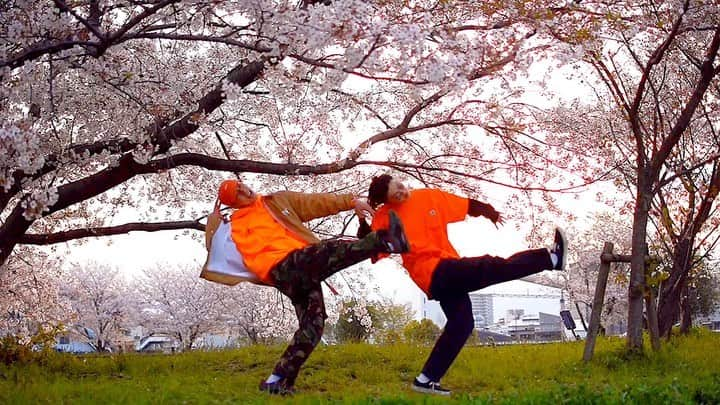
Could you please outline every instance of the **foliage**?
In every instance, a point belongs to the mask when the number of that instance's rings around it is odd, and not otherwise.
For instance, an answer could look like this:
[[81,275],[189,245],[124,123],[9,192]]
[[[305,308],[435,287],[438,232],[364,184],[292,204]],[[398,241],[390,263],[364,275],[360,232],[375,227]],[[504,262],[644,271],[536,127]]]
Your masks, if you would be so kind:
[[428,319],[423,319],[419,321],[414,320],[408,323],[404,328],[403,333],[406,342],[415,344],[428,345],[436,341],[442,331],[435,323]]
[[37,333],[30,336],[16,335],[6,335],[0,338],[0,363],[9,364],[14,364],[18,363],[22,364],[27,363],[41,361],[48,357],[57,336],[63,329],[63,325],[57,325],[40,328]]
[[372,305],[357,299],[351,299],[344,302],[341,306],[338,319],[334,326],[334,336],[338,343],[365,342],[370,335],[376,320],[371,314]]
[[396,343],[401,341],[403,330],[413,317],[413,311],[407,304],[401,305],[395,304],[387,299],[367,302],[363,300],[351,299],[344,302],[341,308],[339,317],[333,328],[333,332],[336,340],[341,343],[352,342],[362,342],[371,339],[375,343]]
[[41,364],[0,365],[0,403],[62,402],[71,399],[73,403],[257,403],[351,403],[355,404],[402,403],[443,404],[447,403],[560,404],[675,404],[716,403],[720,397],[720,369],[715,358],[706,354],[715,351],[720,341],[720,335],[707,332],[699,332],[673,341],[659,352],[636,358],[628,358],[623,351],[624,342],[618,339],[599,339],[595,358],[589,365],[581,362],[583,343],[465,347],[442,383],[456,391],[451,398],[430,397],[410,391],[409,385],[421,368],[430,348],[407,344],[380,346],[362,344],[321,346],[313,353],[297,382],[298,394],[291,398],[269,398],[257,390],[257,383],[268,374],[284,347],[252,346],[238,350],[215,352],[188,352],[171,355],[107,355],[77,356],[54,354]]
[[[455,184],[454,188],[477,193],[477,183],[505,184],[513,188],[545,190],[545,179],[566,183],[552,168],[563,171],[572,154],[525,132],[525,117],[535,111],[520,101],[530,66],[555,54],[568,61],[578,55],[557,37],[584,38],[588,17],[623,11],[621,7],[557,7],[554,1],[484,3],[420,1],[277,1],[223,2],[198,0],[150,2],[29,2],[14,0],[2,5],[0,46],[0,140],[0,186],[0,263],[4,263],[17,244],[49,244],[77,238],[125,233],[135,230],[202,229],[200,203],[209,208],[220,176],[212,171],[258,173],[288,177],[262,176],[260,191],[288,188],[317,191],[358,190],[370,173],[361,166],[384,170],[391,166],[430,184]],[[131,213],[132,222],[118,224],[112,220],[117,212]],[[542,159],[542,169],[535,163],[546,151],[559,159]],[[518,193],[508,203],[517,207],[525,197]]]
[[369,308],[370,315],[373,320],[373,336],[376,343],[388,344],[401,342],[404,329],[413,319],[414,313],[409,304],[395,304],[387,299],[383,301],[375,301]]
[[[620,198],[621,214],[635,213],[629,312],[630,337],[639,345],[644,275],[641,268],[649,216],[669,224],[656,196],[676,205],[669,214],[698,212],[667,228],[669,233],[690,241],[710,216],[718,189],[708,186],[720,180],[714,136],[717,108],[718,7],[711,1],[608,2],[506,1],[485,2],[415,1],[244,1],[34,2],[10,0],[0,6],[0,149],[0,232],[0,273],[17,245],[57,243],[78,238],[113,235],[138,230],[202,230],[203,208],[210,206],[219,171],[266,174],[257,181],[261,192],[278,189],[360,192],[371,172],[393,168],[417,179],[417,184],[440,185],[480,198],[486,193],[478,186],[503,185],[509,193],[500,210],[535,223],[536,203],[549,219],[561,212],[547,191],[566,191],[604,179],[617,169],[616,181],[633,195]],[[561,67],[583,60],[598,77],[594,90],[601,100],[590,108],[582,101],[546,115],[527,102],[532,89],[526,80],[538,67],[547,74],[537,79],[543,108],[560,95],[549,81]],[[117,225],[115,217],[130,211],[131,222]],[[587,69],[578,68],[579,83],[588,79]],[[708,236],[718,229],[717,220],[709,220]],[[677,263],[691,256],[679,251]],[[666,301],[673,304],[680,291]],[[694,198],[700,205],[684,203]]]
[[698,263],[690,274],[689,289],[689,298],[693,316],[709,316],[716,308],[720,307],[720,275],[717,268],[717,261],[707,262],[709,261],[703,261]]
[[63,282],[57,259],[40,248],[23,246],[17,249],[17,253],[4,266],[4,271],[0,270],[0,303],[0,335],[10,334],[28,336],[37,333],[41,325],[67,323],[69,310],[67,304],[60,296],[60,287]]

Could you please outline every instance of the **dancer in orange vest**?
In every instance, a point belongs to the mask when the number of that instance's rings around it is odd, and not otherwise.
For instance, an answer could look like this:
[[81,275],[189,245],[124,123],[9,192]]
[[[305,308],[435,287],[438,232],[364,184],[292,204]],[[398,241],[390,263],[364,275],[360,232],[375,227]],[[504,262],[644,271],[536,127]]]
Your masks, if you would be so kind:
[[218,197],[220,202],[235,209],[231,216],[232,239],[241,255],[246,266],[255,277],[252,282],[273,286],[289,298],[294,305],[300,326],[268,379],[260,382],[260,390],[275,394],[293,394],[295,380],[302,365],[321,339],[326,317],[321,282],[340,270],[381,253],[406,253],[408,248],[402,225],[392,212],[387,229],[369,233],[359,240],[353,242],[337,240],[320,241],[302,223],[313,219],[331,215],[354,208],[360,217],[373,210],[363,201],[349,194],[279,192],[264,196],[257,194],[241,181],[227,180],[220,185]]
[[402,222],[410,245],[410,250],[402,255],[404,266],[415,283],[432,299],[438,300],[447,318],[447,322],[420,374],[414,381],[412,386],[415,391],[449,396],[450,391],[442,387],[439,383],[461,350],[474,327],[471,302],[468,293],[495,284],[520,278],[549,269],[563,270],[566,257],[566,242],[561,230],[557,229],[552,249],[538,249],[519,252],[506,259],[492,256],[470,257],[460,257],[448,239],[447,227],[449,223],[462,221],[467,216],[484,216],[497,225],[502,223],[501,215],[491,205],[472,199],[460,197],[437,189],[420,189],[409,191],[403,183],[387,174],[373,178],[369,190],[369,204],[375,208],[382,204],[375,214],[370,227],[362,218],[358,236],[366,235],[373,229],[384,229],[391,219],[390,213],[395,212]]

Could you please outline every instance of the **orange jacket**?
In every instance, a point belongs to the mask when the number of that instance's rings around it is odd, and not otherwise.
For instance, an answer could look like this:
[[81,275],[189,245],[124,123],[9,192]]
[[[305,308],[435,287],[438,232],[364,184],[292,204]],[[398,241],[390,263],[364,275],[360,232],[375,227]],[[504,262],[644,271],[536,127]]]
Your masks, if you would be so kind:
[[353,208],[353,196],[348,194],[337,195],[328,193],[311,194],[290,192],[280,192],[266,196],[259,196],[253,204],[236,210],[231,217],[232,238],[241,254],[248,269],[257,275],[260,280],[266,284],[272,284],[270,270],[291,252],[320,241],[301,223],[309,220],[335,214]]
[[388,210],[394,210],[400,218],[403,223],[406,235],[410,244],[410,251],[402,255],[403,265],[408,271],[412,279],[424,292],[429,293],[432,276],[440,259],[460,257],[449,241],[446,227],[449,223],[461,221],[466,217],[469,205],[468,199],[435,189],[419,189],[411,191],[407,200],[399,204],[386,203],[378,209],[371,225],[372,230],[386,229],[389,225]]

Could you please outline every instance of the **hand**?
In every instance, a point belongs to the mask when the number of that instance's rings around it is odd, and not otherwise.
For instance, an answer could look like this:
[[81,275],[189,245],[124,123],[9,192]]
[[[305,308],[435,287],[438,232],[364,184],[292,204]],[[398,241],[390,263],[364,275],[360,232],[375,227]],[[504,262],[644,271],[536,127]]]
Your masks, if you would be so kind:
[[366,201],[356,198],[353,201],[355,206],[354,208],[356,213],[359,218],[364,219],[368,216],[375,216],[375,211]]
[[499,211],[494,211],[494,217],[492,220],[493,223],[496,227],[496,229],[499,229],[499,225],[504,225],[504,219]]

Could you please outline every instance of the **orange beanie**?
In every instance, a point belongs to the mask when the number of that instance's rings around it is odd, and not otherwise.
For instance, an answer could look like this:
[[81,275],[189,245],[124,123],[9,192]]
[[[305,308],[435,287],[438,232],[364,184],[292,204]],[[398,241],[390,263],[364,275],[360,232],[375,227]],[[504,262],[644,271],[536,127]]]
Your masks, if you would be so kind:
[[221,203],[228,206],[232,206],[236,201],[237,198],[238,182],[237,180],[226,180],[221,183],[219,188],[218,197]]

